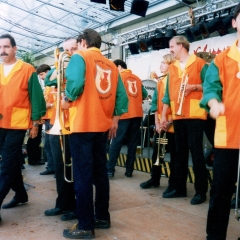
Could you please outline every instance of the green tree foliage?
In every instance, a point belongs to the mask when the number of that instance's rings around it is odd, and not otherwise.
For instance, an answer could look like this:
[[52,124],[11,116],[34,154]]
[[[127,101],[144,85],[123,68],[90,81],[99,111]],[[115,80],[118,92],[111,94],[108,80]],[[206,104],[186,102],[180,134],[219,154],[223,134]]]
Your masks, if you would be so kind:
[[36,68],[36,66],[34,64],[35,59],[34,55],[30,52],[28,52],[24,50],[18,50],[16,55],[17,57],[18,58],[22,60],[27,63],[31,64],[32,65]]

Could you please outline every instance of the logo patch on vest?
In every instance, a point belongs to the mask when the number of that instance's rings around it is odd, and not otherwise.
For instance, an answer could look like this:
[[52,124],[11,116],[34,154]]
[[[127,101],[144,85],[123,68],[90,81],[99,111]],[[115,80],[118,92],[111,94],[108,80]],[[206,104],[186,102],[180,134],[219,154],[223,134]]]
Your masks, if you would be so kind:
[[96,65],[97,74],[96,75],[95,81],[97,89],[100,93],[104,94],[108,92],[110,90],[111,86],[110,75],[111,77],[111,70],[105,70],[100,67],[101,66]]
[[138,92],[137,89],[137,83],[138,82],[134,81],[127,80],[128,86],[128,91],[130,95],[135,96],[136,96]]

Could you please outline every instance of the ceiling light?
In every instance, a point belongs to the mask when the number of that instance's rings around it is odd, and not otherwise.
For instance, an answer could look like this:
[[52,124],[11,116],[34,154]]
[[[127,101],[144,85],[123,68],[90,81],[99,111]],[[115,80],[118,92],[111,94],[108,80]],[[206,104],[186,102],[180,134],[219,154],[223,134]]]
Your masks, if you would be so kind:
[[138,51],[139,47],[138,49],[138,44],[136,43],[129,43],[128,46],[131,53],[132,54],[139,54],[139,49]]
[[109,0],[109,2],[110,10],[119,11],[124,11],[124,4],[125,0]]
[[89,0],[92,2],[104,4],[106,4],[106,0]]

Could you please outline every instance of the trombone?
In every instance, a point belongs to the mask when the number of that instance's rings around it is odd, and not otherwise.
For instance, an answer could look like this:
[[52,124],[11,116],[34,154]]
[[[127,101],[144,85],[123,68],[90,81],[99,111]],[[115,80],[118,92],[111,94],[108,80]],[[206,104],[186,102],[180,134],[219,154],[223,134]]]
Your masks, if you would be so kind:
[[[64,167],[64,178],[66,182],[71,183],[73,182],[73,170],[72,159],[70,159],[70,163],[66,163],[65,151],[66,147],[65,134],[71,134],[69,130],[65,128],[64,123],[64,119],[66,120],[65,112],[61,108],[61,96],[63,95],[65,88],[65,74],[66,64],[68,63],[71,56],[68,52],[62,52],[61,54],[58,48],[56,48],[54,53],[55,57],[55,65],[57,73],[57,89],[56,96],[56,114],[53,126],[52,127],[47,133],[53,135],[59,135],[63,161]],[[67,167],[71,167],[71,178],[70,181],[67,177]]]
[[158,149],[156,162],[153,164],[156,166],[161,166],[164,159],[164,156],[166,151],[165,148],[167,143],[168,145],[168,139],[166,137],[166,132],[163,133],[162,137],[160,137],[161,133],[161,131],[160,129],[159,138],[156,139],[156,143],[158,144]]
[[179,106],[178,110],[175,114],[175,115],[180,116],[182,115],[182,110],[184,98],[185,98],[186,86],[188,82],[188,74],[186,75],[183,74],[183,75],[180,86],[178,97],[177,104],[178,102]]

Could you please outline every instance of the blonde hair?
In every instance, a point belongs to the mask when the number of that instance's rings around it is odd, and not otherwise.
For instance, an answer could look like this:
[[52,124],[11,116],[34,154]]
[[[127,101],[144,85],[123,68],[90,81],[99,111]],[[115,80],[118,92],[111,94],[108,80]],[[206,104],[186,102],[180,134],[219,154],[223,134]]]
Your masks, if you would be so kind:
[[167,54],[163,56],[163,62],[164,62],[170,65],[175,59],[174,58],[172,54]]
[[175,36],[170,40],[175,39],[176,44],[178,45],[182,44],[183,47],[188,51],[189,51],[190,45],[186,37],[184,36]]

